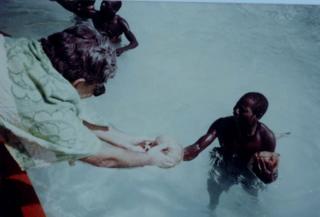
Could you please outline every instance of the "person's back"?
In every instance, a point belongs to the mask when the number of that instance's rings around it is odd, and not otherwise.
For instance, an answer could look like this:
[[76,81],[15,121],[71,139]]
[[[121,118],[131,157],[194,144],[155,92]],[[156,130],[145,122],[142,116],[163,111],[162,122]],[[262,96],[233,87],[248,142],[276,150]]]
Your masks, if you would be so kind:
[[109,52],[103,37],[92,27],[85,25],[79,25],[51,35],[39,41],[27,39],[5,38],[4,46],[1,51],[6,51],[4,63],[1,67],[1,98],[0,121],[0,126],[13,132],[14,138],[9,138],[7,147],[18,163],[24,169],[34,166],[38,166],[68,158],[72,159],[96,153],[101,147],[101,143],[94,134],[84,127],[79,116],[79,109],[80,95],[73,85],[74,82],[81,78],[89,85],[103,84],[115,71],[115,55]]

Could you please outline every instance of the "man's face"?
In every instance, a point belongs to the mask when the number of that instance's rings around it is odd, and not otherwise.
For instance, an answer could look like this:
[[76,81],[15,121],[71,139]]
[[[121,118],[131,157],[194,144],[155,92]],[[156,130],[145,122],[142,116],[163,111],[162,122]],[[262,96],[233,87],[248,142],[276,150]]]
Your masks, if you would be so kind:
[[100,10],[104,12],[107,16],[108,14],[108,17],[113,18],[119,10],[121,8],[117,7],[117,6],[115,2],[111,1],[104,1],[101,3]]
[[247,126],[253,126],[257,121],[256,115],[253,112],[254,101],[253,100],[249,98],[244,98],[234,109],[234,115],[239,123],[242,125]]

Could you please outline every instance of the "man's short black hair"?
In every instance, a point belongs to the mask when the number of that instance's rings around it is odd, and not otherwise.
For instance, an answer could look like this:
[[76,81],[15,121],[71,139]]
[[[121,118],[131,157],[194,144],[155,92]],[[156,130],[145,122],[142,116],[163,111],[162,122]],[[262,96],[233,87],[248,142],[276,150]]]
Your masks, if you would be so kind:
[[245,99],[250,99],[254,101],[253,109],[253,113],[256,115],[257,119],[260,119],[266,113],[269,104],[267,99],[263,94],[256,92],[249,92],[245,94],[237,101],[235,108],[236,107]]
[[112,51],[104,37],[90,25],[86,24],[81,24],[68,28],[61,32],[55,33],[47,37],[40,40],[44,50],[56,70],[63,75],[63,77],[71,83],[80,78],[84,78],[88,84],[100,84],[106,82],[108,78],[113,78],[116,68],[116,61],[115,52]]
[[119,11],[122,5],[122,1],[118,0],[103,0],[100,7],[101,12],[103,12],[107,9],[108,11],[109,7],[110,7],[114,9],[115,11]]

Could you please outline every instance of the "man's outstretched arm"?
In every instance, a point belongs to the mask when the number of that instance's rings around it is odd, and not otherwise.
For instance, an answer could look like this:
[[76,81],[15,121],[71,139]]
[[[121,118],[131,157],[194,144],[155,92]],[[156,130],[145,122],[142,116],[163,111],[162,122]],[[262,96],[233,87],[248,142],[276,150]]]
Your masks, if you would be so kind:
[[184,155],[183,159],[184,161],[188,161],[192,160],[196,157],[197,157],[200,152],[201,152],[206,148],[216,139],[217,135],[217,133],[215,127],[215,122],[209,129],[207,133],[201,137],[193,144],[184,148]]

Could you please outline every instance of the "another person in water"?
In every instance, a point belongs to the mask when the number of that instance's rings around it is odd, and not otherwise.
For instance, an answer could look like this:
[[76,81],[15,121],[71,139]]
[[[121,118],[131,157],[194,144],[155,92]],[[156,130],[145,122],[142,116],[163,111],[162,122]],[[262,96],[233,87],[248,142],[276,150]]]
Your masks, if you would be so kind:
[[128,22],[121,16],[116,14],[122,6],[122,1],[116,1],[104,0],[101,4],[99,13],[93,17],[93,22],[95,26],[99,32],[105,35],[110,39],[112,43],[119,43],[121,40],[121,35],[124,34],[126,38],[129,42],[129,44],[116,49],[117,56],[120,56],[124,52],[130,49],[134,49],[138,46],[138,42],[133,32],[130,30]]
[[215,148],[211,153],[211,158],[213,165],[208,182],[208,189],[210,197],[210,206],[213,210],[217,206],[221,193],[228,190],[232,185],[240,183],[249,193],[256,195],[261,186],[263,186],[262,182],[267,184],[275,181],[278,175],[278,169],[279,155],[275,153],[276,141],[274,134],[267,126],[259,121],[268,109],[268,102],[265,96],[260,93],[254,92],[250,92],[243,95],[236,104],[233,109],[233,116],[225,117],[217,119],[210,127],[207,133],[198,139],[194,144],[189,146],[184,149],[184,160],[187,161],[193,160],[202,151],[212,143],[217,137],[221,146]]
[[119,56],[124,52],[128,50],[136,48],[138,46],[138,42],[134,34],[130,29],[128,22],[124,18],[116,14],[120,9],[122,5],[122,1],[107,0],[103,0],[100,7],[100,12],[99,10],[95,10],[94,5],[95,1],[93,0],[84,1],[78,0],[54,0],[63,6],[66,9],[72,12],[77,16],[84,20],[92,19],[94,25],[98,31],[104,35],[109,38],[112,43],[121,43],[121,36],[123,33],[130,44],[123,46],[116,49],[117,56]]

